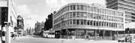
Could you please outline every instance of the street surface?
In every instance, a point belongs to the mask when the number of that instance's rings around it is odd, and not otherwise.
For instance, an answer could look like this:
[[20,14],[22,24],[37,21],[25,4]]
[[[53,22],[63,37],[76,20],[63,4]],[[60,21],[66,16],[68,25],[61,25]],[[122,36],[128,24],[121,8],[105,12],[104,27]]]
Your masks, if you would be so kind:
[[97,41],[89,40],[77,39],[78,40],[68,39],[69,40],[65,39],[54,39],[48,38],[44,38],[37,36],[25,36],[27,37],[22,37],[15,39],[17,40],[12,40],[11,43],[124,43],[122,42],[112,41],[108,40],[107,42],[107,40],[103,40]]

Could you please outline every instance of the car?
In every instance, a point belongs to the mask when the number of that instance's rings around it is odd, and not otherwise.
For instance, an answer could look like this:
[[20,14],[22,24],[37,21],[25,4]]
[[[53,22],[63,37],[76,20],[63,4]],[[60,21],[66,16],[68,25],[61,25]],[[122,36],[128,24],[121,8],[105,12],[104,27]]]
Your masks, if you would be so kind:
[[122,37],[124,38],[118,39],[118,42],[126,42],[125,38],[127,37]]
[[56,36],[54,35],[48,35],[49,38],[54,38]]
[[43,37],[47,38],[48,36],[48,34],[43,34]]

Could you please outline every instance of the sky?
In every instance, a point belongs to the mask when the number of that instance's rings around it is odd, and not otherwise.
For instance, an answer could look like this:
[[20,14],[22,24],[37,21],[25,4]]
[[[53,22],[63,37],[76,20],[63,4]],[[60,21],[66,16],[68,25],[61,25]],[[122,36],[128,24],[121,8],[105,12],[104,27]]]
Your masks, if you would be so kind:
[[[18,15],[20,15],[24,18],[26,25],[28,25],[30,27],[34,27],[36,22],[39,21],[40,22],[44,21],[44,23],[48,15],[49,14],[54,11],[56,10],[56,11],[62,7],[63,6],[69,3],[77,3],[75,2],[80,3],[89,3],[87,4],[98,3],[104,5],[105,5],[105,0],[12,0],[15,7],[15,9]],[[27,19],[30,18],[32,19]]]

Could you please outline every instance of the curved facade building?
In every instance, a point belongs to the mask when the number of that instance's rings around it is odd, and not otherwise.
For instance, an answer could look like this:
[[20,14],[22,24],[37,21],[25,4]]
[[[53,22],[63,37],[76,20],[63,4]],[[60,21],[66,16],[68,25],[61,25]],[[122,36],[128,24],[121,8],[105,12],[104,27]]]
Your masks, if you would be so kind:
[[124,21],[125,23],[124,17],[124,13],[116,10],[109,9],[99,6],[93,5],[82,3],[71,3],[67,5],[66,5],[59,10],[58,9],[57,13],[53,15],[53,31],[54,29],[56,33],[59,33],[56,35],[60,35],[60,37],[72,36],[76,36],[76,38],[85,38],[85,35],[94,36],[110,36],[114,35],[114,32],[117,31],[124,30]]

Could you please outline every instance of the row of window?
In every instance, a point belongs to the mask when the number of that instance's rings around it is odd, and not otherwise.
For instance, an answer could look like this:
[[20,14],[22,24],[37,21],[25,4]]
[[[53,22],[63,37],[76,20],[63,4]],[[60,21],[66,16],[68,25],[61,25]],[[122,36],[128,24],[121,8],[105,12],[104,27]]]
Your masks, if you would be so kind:
[[130,8],[134,9],[135,8],[133,4],[131,4],[127,3],[129,4],[122,2],[118,4],[120,5],[118,6],[127,7],[125,8]]
[[106,9],[99,8],[85,5],[69,5],[71,6],[67,6],[62,9],[58,11],[59,12],[55,14],[54,17],[54,18],[58,16],[64,12],[71,10],[83,10],[95,12],[100,13],[106,14],[119,16],[123,16],[123,13],[122,12],[114,11]]
[[118,23],[114,23],[102,21],[98,21],[90,20],[76,19],[69,19],[71,20],[66,20],[58,24],[54,25],[54,28],[57,28],[61,26],[62,27],[68,25],[84,25],[97,26],[106,27],[119,28],[123,28],[125,26],[122,24]]
[[134,10],[135,7],[134,7],[127,5],[120,3],[119,2],[119,6],[125,8],[126,8],[131,11],[135,11]]
[[88,18],[101,20],[106,20],[110,21],[123,22],[125,20],[123,18],[119,17],[110,16],[98,14],[93,13],[81,12],[70,12],[66,13],[58,18],[54,20],[54,23],[56,23],[60,21],[61,21],[62,18],[67,18],[65,19],[70,18],[86,18],[87,19]]

